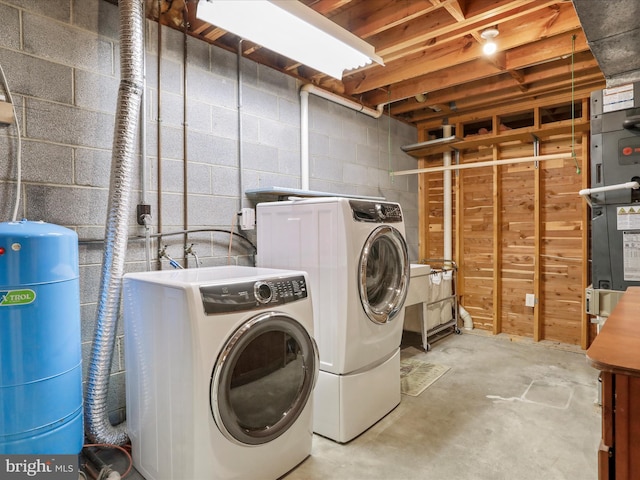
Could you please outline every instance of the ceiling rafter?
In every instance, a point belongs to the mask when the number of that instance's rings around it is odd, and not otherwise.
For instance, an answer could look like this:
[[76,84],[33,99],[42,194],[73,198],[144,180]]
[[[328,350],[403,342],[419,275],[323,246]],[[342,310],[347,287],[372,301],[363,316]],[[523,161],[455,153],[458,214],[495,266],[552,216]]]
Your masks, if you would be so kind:
[[[373,45],[385,62],[384,66],[373,64],[346,74],[340,81],[248,41],[242,42],[242,56],[288,74],[301,83],[311,82],[325,89],[371,107],[392,102],[390,115],[415,125],[440,121],[454,111],[458,116],[467,108],[474,116],[492,110],[497,102],[531,101],[542,96],[571,97],[571,55],[574,59],[575,86],[583,91],[604,87],[604,79],[590,50],[571,0],[299,0],[308,6]],[[189,34],[238,55],[239,37],[195,18],[198,0],[146,0],[148,15],[164,24],[179,29],[183,23],[181,5],[187,6]],[[498,27],[498,53],[490,58],[483,56],[481,32],[488,27]]]

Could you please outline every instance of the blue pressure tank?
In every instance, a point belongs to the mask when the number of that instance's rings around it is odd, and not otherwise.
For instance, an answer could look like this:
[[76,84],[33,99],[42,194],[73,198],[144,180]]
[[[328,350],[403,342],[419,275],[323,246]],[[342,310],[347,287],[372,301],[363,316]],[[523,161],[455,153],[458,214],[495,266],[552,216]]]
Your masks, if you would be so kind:
[[83,447],[83,421],[78,249],[77,233],[66,228],[49,223],[24,221],[0,223],[0,454],[78,454]]

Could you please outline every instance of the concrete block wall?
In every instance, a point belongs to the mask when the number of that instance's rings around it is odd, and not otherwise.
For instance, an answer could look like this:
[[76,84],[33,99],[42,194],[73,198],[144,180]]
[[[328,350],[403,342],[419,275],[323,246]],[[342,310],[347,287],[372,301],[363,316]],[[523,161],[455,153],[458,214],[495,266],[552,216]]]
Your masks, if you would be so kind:
[[[239,129],[237,54],[216,48],[190,37],[186,40],[186,64],[183,33],[171,29],[146,22],[146,86],[144,103],[146,152],[145,163],[139,147],[128,233],[133,237],[146,233],[136,222],[135,205],[144,201],[152,206],[152,233],[163,232],[162,242],[152,241],[151,268],[170,268],[166,259],[158,260],[158,248],[166,244],[166,251],[181,264],[194,267],[194,256],[185,256],[184,247],[192,244],[203,266],[228,264],[253,265],[255,231],[238,231],[236,213],[241,206],[254,207],[256,199],[246,198],[242,191],[270,186],[300,188],[300,83],[291,77],[245,59],[241,60],[241,125]],[[12,92],[22,133],[22,182],[19,217],[62,225],[77,231],[80,238],[80,272],[83,360],[86,374],[94,329],[108,197],[113,132],[119,76],[118,8],[103,0],[0,0],[0,16],[4,21],[0,38],[0,61]],[[310,100],[310,190],[382,197],[402,203],[411,260],[417,259],[418,231],[417,177],[413,176],[389,177],[389,171],[416,168],[415,160],[401,152],[400,145],[417,142],[416,129],[384,116],[377,120],[311,95]],[[10,220],[15,200],[17,165],[16,127],[0,127],[0,221]],[[124,419],[125,397],[125,375],[123,333],[120,321],[113,359],[108,402],[113,422]],[[144,241],[132,237],[127,254],[127,271],[146,270]],[[185,197],[188,228],[216,230],[181,235],[167,235],[185,229]],[[231,229],[245,237],[230,236]],[[184,178],[185,153],[187,182]]]

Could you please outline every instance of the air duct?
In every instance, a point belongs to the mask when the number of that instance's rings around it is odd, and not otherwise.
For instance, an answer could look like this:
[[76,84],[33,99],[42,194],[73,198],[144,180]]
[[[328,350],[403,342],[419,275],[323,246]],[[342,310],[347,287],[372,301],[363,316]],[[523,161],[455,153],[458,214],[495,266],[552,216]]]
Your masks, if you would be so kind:
[[131,185],[135,151],[135,141],[143,87],[143,35],[144,9],[142,0],[119,0],[120,33],[120,68],[121,74],[115,123],[107,219],[96,324],[86,389],[85,416],[85,433],[91,442],[120,445],[128,441],[124,423],[113,427],[108,419],[107,402],[108,384],[115,340],[121,289],[121,278],[124,272],[130,209]]

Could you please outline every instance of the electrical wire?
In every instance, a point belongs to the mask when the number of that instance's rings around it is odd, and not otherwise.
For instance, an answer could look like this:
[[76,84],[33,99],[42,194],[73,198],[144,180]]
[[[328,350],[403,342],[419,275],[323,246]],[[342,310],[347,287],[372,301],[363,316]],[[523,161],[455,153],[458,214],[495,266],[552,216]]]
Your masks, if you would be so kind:
[[229,238],[228,255],[228,264],[230,264],[231,260],[231,254],[232,244],[234,229],[236,222],[237,215],[232,216],[231,230],[232,236],[231,234]]
[[0,75],[2,78],[3,86],[10,104],[11,104],[15,121],[15,125],[17,138],[16,169],[16,192],[14,208],[11,219],[14,223],[17,219],[17,216],[20,202],[20,198],[22,178],[22,141],[19,121],[13,99],[2,65],[0,63]]
[[[185,233],[205,233],[210,232],[227,233],[243,240],[250,245],[255,253],[257,252],[257,247],[250,239],[243,235],[234,231],[230,230],[214,228],[204,228],[200,229],[190,229],[186,231],[182,230],[173,232],[150,234],[148,238],[158,238],[168,236],[182,235]],[[88,243],[100,243],[104,242],[104,238],[87,238],[83,239],[79,239],[79,243],[87,244]],[[144,240],[146,236],[139,235],[129,236],[129,240]]]
[[[391,147],[391,92],[389,87],[388,92],[388,163],[389,173],[392,174],[393,172],[392,160]],[[395,176],[391,175],[391,183],[394,183],[395,179]]]

